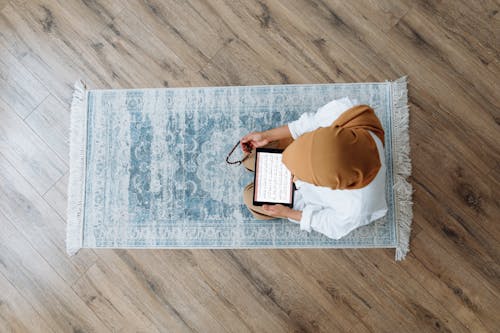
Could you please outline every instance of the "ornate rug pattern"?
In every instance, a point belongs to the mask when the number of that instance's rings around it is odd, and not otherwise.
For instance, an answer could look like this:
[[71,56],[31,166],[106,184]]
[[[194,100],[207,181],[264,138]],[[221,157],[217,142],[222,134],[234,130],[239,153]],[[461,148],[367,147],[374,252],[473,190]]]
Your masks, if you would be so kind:
[[[314,248],[322,247],[343,248],[362,248],[371,247],[398,248],[400,260],[406,254],[411,218],[411,189],[405,179],[409,174],[408,119],[406,78],[392,82],[341,84],[288,85],[120,90],[86,90],[82,82],[76,83],[72,109],[67,251],[72,255],[81,248]],[[389,212],[385,217],[367,226],[359,228],[340,240],[332,240],[318,233],[301,231],[297,225],[286,220],[255,221],[242,203],[242,189],[254,177],[242,167],[226,165],[225,157],[240,137],[251,131],[268,129],[295,120],[304,112],[310,112],[330,101],[345,96],[374,107],[386,131],[387,197]]]

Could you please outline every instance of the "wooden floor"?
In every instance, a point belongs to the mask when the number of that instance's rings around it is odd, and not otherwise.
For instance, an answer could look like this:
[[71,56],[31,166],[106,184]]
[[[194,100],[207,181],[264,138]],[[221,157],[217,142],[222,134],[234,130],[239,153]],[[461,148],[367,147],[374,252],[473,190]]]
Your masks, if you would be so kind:
[[[161,332],[294,332],[500,332],[500,18],[498,0],[420,1],[408,0],[335,1],[331,0],[180,1],[138,0],[0,0],[0,332],[97,332],[120,331]],[[414,202],[414,217],[410,253],[405,262],[395,263],[393,250],[225,250],[167,251],[83,250],[72,259],[65,254],[66,189],[68,178],[68,142],[69,108],[73,82],[82,77],[93,88],[123,88],[380,81],[394,79],[409,74]]]

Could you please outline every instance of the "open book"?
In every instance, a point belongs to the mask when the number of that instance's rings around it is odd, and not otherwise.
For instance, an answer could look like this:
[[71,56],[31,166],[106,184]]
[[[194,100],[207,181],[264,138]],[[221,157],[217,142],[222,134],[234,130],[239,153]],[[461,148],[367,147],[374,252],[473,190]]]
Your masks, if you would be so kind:
[[258,148],[256,151],[254,189],[253,204],[258,206],[265,204],[282,204],[291,207],[293,206],[293,196],[294,192],[293,183],[293,178],[291,173],[281,161],[283,150],[278,149]]

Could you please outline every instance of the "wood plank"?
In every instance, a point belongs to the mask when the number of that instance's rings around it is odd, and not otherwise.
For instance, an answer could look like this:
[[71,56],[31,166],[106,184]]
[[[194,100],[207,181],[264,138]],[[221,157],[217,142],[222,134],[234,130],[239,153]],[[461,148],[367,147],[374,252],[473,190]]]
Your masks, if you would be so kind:
[[[163,293],[168,292],[176,292],[167,286],[160,285],[155,276],[156,270],[147,270],[143,269],[142,265],[130,259],[129,251],[119,250],[112,251],[108,250],[95,250],[104,264],[99,266],[105,272],[107,277],[114,285],[118,286],[128,301],[132,303],[135,308],[141,309],[142,314],[157,327],[161,330],[167,330],[175,332],[189,332],[193,331],[192,323],[184,317],[188,311],[192,310],[201,311],[200,309],[195,309],[191,306],[187,306],[182,308],[176,308],[170,303],[178,300],[178,295],[172,299],[165,297]],[[151,251],[142,251],[149,253]]]
[[146,2],[135,0],[129,2],[128,8],[150,33],[156,36],[184,62],[188,68],[195,70],[201,70],[217,52],[222,47],[235,38],[234,34],[225,26],[223,21],[214,13],[209,10],[210,6],[202,1],[178,2],[172,2],[166,3],[162,1],[154,0]]
[[[451,216],[441,210],[433,208],[433,209],[428,208],[427,213],[420,215],[423,219],[416,221],[421,227],[422,230],[427,230],[434,233],[439,237],[441,242],[445,244],[448,251],[454,255],[458,256],[457,261],[461,262],[461,265],[467,266],[478,275],[475,283],[487,285],[492,290],[498,289],[498,277],[500,270],[498,263],[498,246],[492,248],[483,246],[469,232],[475,228],[473,226],[465,228]],[[422,206],[427,207],[427,202],[423,202]],[[434,198],[429,200],[435,200]]]
[[[481,332],[488,331],[486,327],[481,321],[474,311],[466,304],[464,302],[459,295],[460,291],[454,287],[441,279],[441,276],[428,269],[421,263],[419,258],[413,253],[409,256],[412,257],[411,264],[403,263],[404,269],[432,294],[436,299],[452,313],[453,313],[455,318],[459,321],[471,332]],[[418,246],[418,244],[413,240],[414,246]],[[427,238],[425,242],[430,241]],[[417,235],[414,239],[418,239]]]
[[356,15],[360,16],[360,21],[368,25],[373,25],[386,34],[392,27],[396,25],[401,18],[413,7],[415,2],[407,0],[401,1],[379,0],[359,2],[360,6],[357,6],[357,10]]
[[250,48],[238,40],[234,40],[220,50],[211,62],[200,71],[204,78],[212,84],[225,86],[238,85],[259,85],[273,83],[287,83],[300,81],[303,77],[296,77],[283,71],[273,69],[273,64],[269,64]]
[[[227,26],[245,47],[252,50],[251,54],[258,54],[265,63],[272,64],[274,73],[280,74],[280,82],[298,83],[307,82],[338,82],[351,81],[350,72],[362,71],[365,67],[360,64],[356,67],[350,66],[345,62],[337,63],[328,55],[329,49],[324,38],[318,38],[318,34],[305,34],[303,25],[307,25],[311,23],[303,24],[300,19],[297,20],[281,13],[293,4],[282,5],[278,4],[246,2],[242,4],[217,2],[211,4],[213,11],[217,12]],[[331,53],[345,55],[345,50],[341,48],[334,48]],[[248,63],[258,66],[259,62],[258,58],[249,57]],[[367,76],[365,72],[361,77]],[[317,57],[320,53],[323,57]],[[269,70],[260,73],[265,74]]]
[[[92,46],[100,41],[99,33],[103,27],[102,17],[96,14],[92,6],[96,6],[97,2],[88,2],[90,7],[84,6],[86,10],[76,12],[63,8],[68,4],[65,2],[61,4],[48,0],[34,0],[17,6],[7,5],[0,16],[0,39],[7,45],[9,49],[49,90],[53,94],[65,103],[70,105],[73,85],[76,80],[83,78],[90,86],[99,87],[109,87],[113,79],[112,72],[100,67],[100,63],[94,60],[95,52]],[[87,17],[83,21],[78,18]]]
[[219,250],[199,250],[195,251],[183,251],[178,254],[179,259],[184,258],[181,262],[186,262],[185,266],[193,266],[189,269],[201,275],[202,279],[217,293],[217,297],[223,300],[225,305],[231,307],[238,315],[253,331],[262,332],[282,332],[299,331],[303,328],[295,317],[290,317],[290,313],[276,302],[270,289],[263,281],[253,278],[250,272],[242,267],[237,261],[233,260],[231,251]]
[[[500,303],[498,288],[492,288],[478,283],[478,279],[474,270],[470,270],[466,265],[456,266],[457,258],[446,250],[445,244],[437,242],[434,235],[423,232],[415,239],[416,247],[415,256],[425,268],[422,272],[428,271],[432,274],[438,277],[442,284],[441,288],[441,293],[454,298],[454,302],[446,302],[448,307],[457,302],[462,306],[457,308],[457,315],[464,319],[473,331],[472,327],[486,327],[486,331],[494,331],[498,324],[498,316],[488,310],[499,307]],[[476,318],[471,316],[472,312]]]
[[5,332],[38,332],[42,333],[49,332],[54,332],[40,316],[29,303],[7,279],[0,273],[0,290],[2,291],[0,295],[0,331]]
[[24,118],[28,115],[48,96],[48,92],[42,84],[8,51],[6,46],[0,41],[0,99],[21,117]]
[[109,332],[104,325],[73,291],[68,285],[40,255],[28,244],[26,239],[11,223],[4,215],[0,213],[0,219],[2,223],[2,233],[0,233],[0,271],[31,304],[52,330],[57,331],[72,332],[79,331],[83,332],[92,331]]
[[[500,57],[498,46],[500,43],[498,32],[499,20],[498,12],[499,8],[498,2],[491,0],[477,2],[461,1],[457,3],[445,1],[439,2],[416,1],[416,9],[421,13],[431,18],[433,22],[440,25],[449,35],[454,40],[460,43],[479,59],[484,64],[494,64],[496,60]],[[500,67],[494,66],[497,73]]]
[[98,260],[95,264],[90,267],[80,279],[73,284],[72,288],[80,297],[93,311],[112,332],[132,331],[141,332],[161,332],[161,330],[152,323],[143,312],[143,305],[135,304],[128,296],[126,290],[116,281],[110,280],[107,267]]
[[66,221],[67,215],[67,197],[68,183],[69,173],[67,173],[57,181],[43,196],[45,200],[59,215],[62,219]]
[[[463,225],[463,221],[456,219],[456,215],[452,216],[441,210],[436,208],[429,209],[423,214],[424,218],[418,222],[422,227],[429,234],[448,252],[447,256],[454,258],[453,262],[460,262],[461,267],[463,267],[474,275],[473,284],[494,294],[499,294],[498,276],[500,276],[500,267],[498,263],[498,253],[500,253],[500,249],[497,242],[491,247],[484,246],[483,243],[473,238],[475,231],[475,226],[468,227]],[[427,189],[420,193],[432,201],[436,200],[429,193]],[[428,207],[425,201],[421,205]],[[441,278],[441,274],[436,275]]]
[[429,205],[429,201],[435,202],[435,198],[425,188],[424,190],[419,183],[417,189],[421,190],[416,198],[420,200],[424,206],[429,208],[422,216],[424,218],[418,221],[424,231],[432,232],[434,237],[438,239],[440,244],[444,244],[452,256],[456,256],[463,266],[471,267],[471,271],[477,272],[476,282],[493,291],[500,289],[500,283],[497,277],[500,276],[500,266],[498,260],[498,255],[500,248],[497,242],[492,242],[488,239],[493,245],[487,246],[477,238],[474,225],[468,226],[461,220],[459,216],[438,204],[433,205]]
[[433,18],[423,14],[417,10],[411,10],[404,16],[401,28],[401,30],[408,29],[412,31],[417,31],[422,41],[426,43],[425,47],[430,49],[429,56],[433,57],[437,57],[436,62],[441,62],[441,66],[445,66],[449,68],[449,72],[455,76],[463,90],[473,97],[482,111],[493,115],[500,107],[500,92],[495,87],[499,82],[498,73],[492,73],[483,62],[479,59],[463,44],[455,41],[446,30],[434,22]]
[[[473,155],[473,148],[465,147],[466,142],[462,143],[456,135],[433,117],[414,105],[414,119],[423,123],[422,129],[411,136],[416,144],[414,159],[420,166],[433,165],[440,171],[439,177],[434,177],[435,172],[430,171],[423,167],[415,167],[412,176],[414,187],[425,192],[429,195],[422,204],[426,209],[420,212],[430,220],[438,216],[443,217],[438,220],[449,221],[451,216],[455,221],[455,229],[463,230],[466,235],[467,247],[484,249],[493,258],[498,257],[494,249],[500,238],[500,228],[495,222],[495,218],[499,213],[498,188],[491,185],[491,181],[483,175],[488,173],[489,168],[479,160],[463,157]],[[414,92],[413,97],[417,101],[424,99]],[[433,223],[433,227],[439,226],[444,229],[437,232],[448,229],[439,223]],[[474,262],[481,261],[482,254],[479,258],[470,258]],[[433,156],[445,156],[437,161]],[[423,200],[417,196],[414,201]],[[470,255],[479,254],[470,251]],[[444,202],[439,198],[446,198]],[[451,146],[449,142],[455,143]]]
[[[142,251],[136,251],[129,253],[121,253],[119,257],[131,267],[137,266],[146,272],[152,272],[154,267],[155,274],[150,275],[155,287],[157,296],[168,300],[172,306],[178,309],[180,314],[193,330],[199,330],[235,332],[251,332],[250,328],[232,308],[227,306],[225,299],[220,297],[213,288],[203,281],[203,277],[193,264],[189,251],[179,251],[154,251],[150,254]],[[184,310],[186,306],[197,308],[194,313]],[[184,276],[192,276],[190,280],[183,279]],[[171,267],[177,267],[173,271]]]
[[110,68],[113,79],[120,82],[120,86],[126,88],[173,86],[175,87],[196,85],[205,80],[197,73],[198,69],[188,67],[183,59],[185,55],[180,53],[176,54],[170,46],[150,32],[131,10],[125,9],[115,21],[101,32],[100,40],[94,46],[94,52],[100,64],[104,67]]
[[69,154],[69,132],[70,118],[69,105],[62,103],[52,95],[50,95],[24,120],[32,130],[56,153],[59,158],[67,164],[69,164],[68,158]]
[[[405,326],[407,330],[414,324],[416,329],[426,330],[439,326],[444,330],[448,329],[454,332],[463,332],[467,330],[454,318],[453,314],[441,307],[437,301],[428,293],[422,290],[420,285],[409,276],[401,275],[393,259],[391,251],[384,251],[385,255],[379,250],[356,250],[352,251],[343,251],[334,258],[341,265],[347,267],[346,274],[349,277],[345,284],[335,279],[333,294],[337,294],[342,299],[343,294],[348,299],[348,292],[342,293],[342,288],[351,288],[357,292],[363,293],[363,286],[373,284],[371,290],[376,286],[382,293],[369,303],[373,306],[368,310],[368,314],[362,315],[361,319],[352,323],[363,322],[365,327],[373,327],[368,320],[376,312],[377,323],[383,316],[377,309],[391,310],[396,313],[400,313],[402,318],[406,318]],[[323,256],[320,261],[321,266],[330,261],[333,254],[333,250],[318,250],[328,255]],[[358,256],[371,259],[358,266],[351,263],[351,258],[356,257],[356,263],[360,262]],[[304,254],[302,263],[296,267],[302,269],[304,262],[314,261],[316,257],[309,258]],[[371,257],[380,260],[373,267],[381,266],[380,271],[370,269],[371,263],[377,261]],[[356,275],[363,281],[359,287],[354,287]],[[335,314],[340,316],[345,314],[336,306]],[[384,293],[391,295],[390,305],[385,299]],[[293,265],[280,265],[280,267],[293,267]],[[295,279],[300,274],[296,273],[292,275]],[[304,250],[296,250],[295,253],[304,252]],[[383,305],[376,305],[381,302],[387,303]],[[392,276],[398,276],[398,279],[393,279]],[[369,296],[364,300],[372,298]],[[343,252],[347,256],[342,256]],[[312,284],[309,279],[308,284]],[[350,310],[346,308],[346,313]]]
[[351,261],[352,265],[356,267],[367,276],[370,276],[371,282],[392,298],[393,301],[398,303],[401,308],[412,316],[418,330],[428,331],[461,332],[468,332],[467,328],[455,318],[454,314],[450,312],[439,304],[438,300],[432,296],[429,292],[422,290],[421,285],[408,275],[392,260],[392,255],[382,256],[371,251],[366,254],[360,255],[360,251],[346,252],[346,256]]
[[[420,169],[415,172],[414,180],[415,188],[419,191],[427,192],[428,196],[425,200],[425,204],[428,209],[422,214],[432,221],[432,216],[436,217],[440,216],[444,220],[454,219],[453,225],[466,235],[467,239],[463,240],[472,248],[482,248],[481,256],[491,257],[495,258],[498,254],[496,251],[498,242],[500,238],[500,230],[499,226],[495,224],[495,217],[498,216],[499,208],[498,198],[488,185],[488,180],[482,180],[477,182],[472,185],[466,181],[472,178],[464,179],[464,174],[469,174],[473,177],[477,176],[469,170],[456,167],[459,163],[458,161],[451,161],[447,160],[442,166],[447,167],[451,165],[457,169],[459,174],[452,173],[443,175],[444,179],[437,181]],[[455,185],[444,195],[441,190],[435,190],[434,187],[445,184],[450,184],[450,182]],[[444,204],[439,201],[439,197],[445,198],[449,201]],[[446,229],[441,223],[436,223],[433,227],[440,227]],[[433,188],[432,192],[429,188]],[[422,199],[419,195],[418,199]]]
[[[333,330],[346,331],[361,321],[353,311],[353,307],[343,296],[343,289],[336,291],[310,278],[299,266],[291,265],[282,253],[287,251],[279,250],[270,251],[260,250],[235,250],[230,252],[230,257],[241,270],[245,272],[250,279],[263,288],[265,293],[283,310],[300,330],[309,331],[326,331]],[[315,256],[308,251],[310,258]],[[275,270],[278,266],[281,270]]]
[[[57,0],[53,1],[42,1],[37,4],[40,6],[54,5],[56,16],[60,11],[61,15],[66,18],[71,22],[71,26],[76,30],[82,33],[81,38],[86,40],[87,36],[86,32],[97,33],[107,26],[112,23],[114,19],[118,16],[125,7],[124,3],[120,1],[108,0],[78,1],[79,0]],[[82,15],[85,19],[82,20]]]
[[[376,332],[385,331],[389,332],[407,330],[414,325],[414,318],[398,304],[384,294],[383,289],[370,287],[371,276],[354,267],[346,258],[343,250],[313,250],[309,251],[299,250],[286,251],[288,257],[307,274],[315,279],[327,292],[331,293],[332,297],[343,298],[352,307],[352,311],[359,317],[360,323]],[[362,253],[374,252],[380,255],[381,250],[370,250],[364,249]],[[309,252],[313,252],[312,256]]]
[[27,244],[31,244],[40,254],[66,282],[72,283],[79,278],[86,269],[92,265],[96,258],[92,251],[82,251],[71,258],[66,255],[65,246],[66,231],[64,221],[22,177],[4,157],[0,154],[0,212],[14,224],[23,235]]
[[[8,4],[2,12],[0,18],[0,38],[7,46],[10,52],[11,52],[48,88],[50,92],[68,104],[71,102],[71,96],[73,88],[73,83],[82,76],[75,67],[74,60],[79,58],[77,54],[69,55],[65,55],[63,51],[69,47],[63,45],[54,45],[47,34],[39,22],[45,22],[44,17],[38,18],[31,17],[28,10],[19,10]],[[86,78],[89,83],[91,81]]]
[[41,194],[45,193],[68,169],[66,162],[60,159],[49,146],[36,135],[9,106],[0,99],[0,116],[2,120],[0,123],[0,154],[19,170],[25,179]]
[[[314,54],[313,59],[317,62],[323,61],[329,66],[333,76],[333,82],[343,82],[342,77],[347,76],[347,82],[361,81],[370,75],[373,79],[367,81],[383,81],[389,79],[395,79],[407,73],[394,67],[389,61],[367,46],[364,41],[364,37],[338,16],[328,3],[321,1],[312,2],[303,0],[291,3],[280,1],[274,6],[278,6],[275,12],[288,18],[290,26],[297,26],[296,31],[287,36],[287,40],[295,39],[297,35],[307,34],[304,43],[300,45],[301,49],[312,50]],[[287,29],[283,29],[283,34],[287,34],[289,30],[287,25]]]
[[[433,178],[423,170],[417,170],[413,179],[415,180],[415,187],[428,192],[433,198],[428,202],[434,205],[440,205],[438,197],[445,198],[450,202],[441,205],[445,213],[456,219],[465,229],[472,228],[468,232],[484,245],[494,245],[494,241],[499,239],[500,233],[499,226],[494,223],[496,215],[498,217],[499,207],[498,197],[495,189],[488,185],[492,182],[486,177],[479,178],[480,171],[478,172],[462,167],[459,160],[454,158],[450,158],[437,165],[450,169],[450,171],[443,174],[443,179],[439,180]],[[477,177],[478,181],[471,184],[470,180]],[[447,187],[439,189],[433,188],[440,185]]]

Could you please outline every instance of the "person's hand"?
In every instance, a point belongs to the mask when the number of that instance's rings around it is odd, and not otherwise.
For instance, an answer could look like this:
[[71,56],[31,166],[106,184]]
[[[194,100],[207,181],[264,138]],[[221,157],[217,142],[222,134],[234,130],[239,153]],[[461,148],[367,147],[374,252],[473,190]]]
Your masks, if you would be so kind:
[[243,137],[240,141],[243,152],[247,153],[251,153],[252,149],[262,147],[268,144],[269,143],[269,139],[267,137],[264,132],[252,132]]
[[267,204],[262,206],[267,215],[279,218],[287,218],[292,214],[293,210],[292,208],[280,204],[268,205]]

